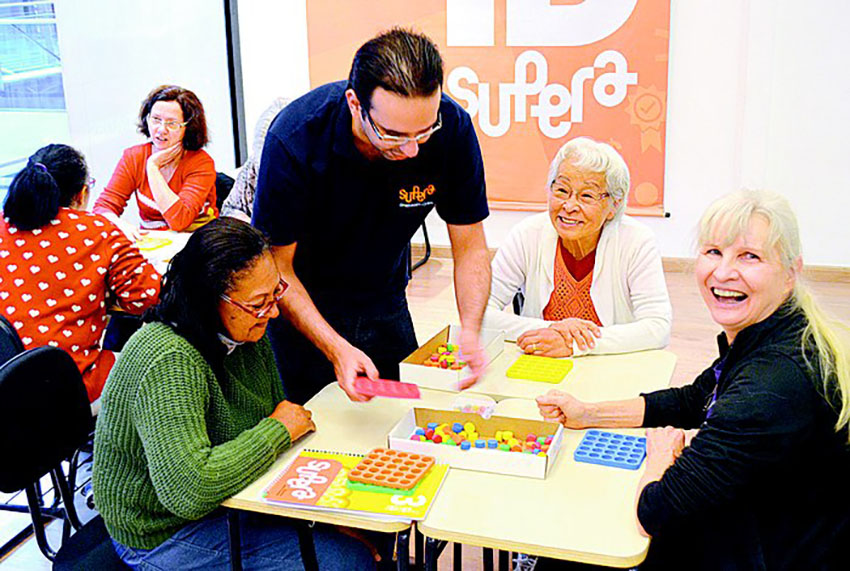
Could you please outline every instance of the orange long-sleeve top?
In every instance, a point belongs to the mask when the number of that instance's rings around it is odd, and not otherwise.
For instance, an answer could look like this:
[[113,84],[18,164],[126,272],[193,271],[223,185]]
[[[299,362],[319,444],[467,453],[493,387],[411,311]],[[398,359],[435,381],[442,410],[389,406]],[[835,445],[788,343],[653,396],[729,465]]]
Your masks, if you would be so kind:
[[125,150],[110,180],[96,201],[92,211],[102,214],[109,212],[121,216],[130,197],[135,193],[143,229],[169,229],[177,231],[193,230],[218,216],[215,185],[216,173],[213,159],[203,150],[185,151],[168,183],[169,188],[178,195],[178,201],[162,213],[154,200],[147,176],[146,163],[152,152],[152,143],[144,143]]
[[59,346],[71,355],[81,372],[91,402],[99,396],[115,359],[113,353],[101,348],[100,342],[107,319],[107,294],[126,312],[139,314],[157,301],[160,289],[160,276],[134,245],[109,221],[102,216],[69,208],[60,208],[55,218],[43,227],[28,231],[20,230],[4,219],[0,221],[0,312],[14,325],[26,349],[47,345]]

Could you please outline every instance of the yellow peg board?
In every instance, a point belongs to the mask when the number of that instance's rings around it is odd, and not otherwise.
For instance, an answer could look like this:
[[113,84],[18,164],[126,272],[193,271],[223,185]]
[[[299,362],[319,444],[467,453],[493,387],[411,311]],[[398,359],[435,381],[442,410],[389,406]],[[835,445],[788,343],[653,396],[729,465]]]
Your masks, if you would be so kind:
[[508,378],[529,380],[556,384],[562,381],[572,368],[573,364],[572,360],[560,359],[541,356],[527,355],[522,355],[515,362],[505,373]]

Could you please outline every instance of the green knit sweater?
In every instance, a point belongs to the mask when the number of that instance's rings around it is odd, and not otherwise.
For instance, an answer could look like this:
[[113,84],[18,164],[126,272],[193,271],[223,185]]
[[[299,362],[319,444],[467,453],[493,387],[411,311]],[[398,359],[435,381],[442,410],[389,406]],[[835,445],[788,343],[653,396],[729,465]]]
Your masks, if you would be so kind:
[[149,323],[127,342],[107,381],[96,427],[93,474],[94,498],[111,536],[120,543],[133,548],[154,549],[191,521],[202,518],[263,474],[290,444],[289,432],[282,423],[267,417],[285,397],[268,340],[240,345],[224,361],[227,379],[219,383],[208,363],[189,342],[162,323]]

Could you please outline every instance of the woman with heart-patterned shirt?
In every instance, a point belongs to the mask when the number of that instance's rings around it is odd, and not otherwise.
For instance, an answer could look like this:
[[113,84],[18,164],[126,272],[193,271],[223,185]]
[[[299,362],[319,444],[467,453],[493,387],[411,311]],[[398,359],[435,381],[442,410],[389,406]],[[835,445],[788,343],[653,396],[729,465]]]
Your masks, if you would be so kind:
[[115,358],[112,352],[101,349],[101,339],[107,319],[106,306],[115,302],[126,312],[139,314],[158,300],[161,277],[118,228],[102,216],[84,211],[93,180],[89,178],[85,160],[79,152],[67,145],[48,145],[31,156],[27,165],[11,182],[0,226],[0,313],[12,323],[26,348],[48,345],[60,347],[70,354],[80,369],[91,401],[98,399]]

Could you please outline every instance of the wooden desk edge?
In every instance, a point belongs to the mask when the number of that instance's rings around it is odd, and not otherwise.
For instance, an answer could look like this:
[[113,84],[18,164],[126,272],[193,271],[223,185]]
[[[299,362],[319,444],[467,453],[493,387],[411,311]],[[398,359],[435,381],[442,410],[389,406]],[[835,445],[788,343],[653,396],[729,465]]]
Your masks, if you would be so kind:
[[511,541],[494,541],[489,538],[483,538],[478,536],[432,529],[421,522],[417,522],[417,528],[425,537],[462,544],[494,549],[510,551],[583,563],[622,568],[632,568],[643,562],[648,554],[649,539],[641,552],[625,557],[619,557],[547,547],[537,545]]
[[359,516],[352,514],[346,514],[290,508],[263,503],[252,500],[244,500],[233,497],[223,501],[222,506],[228,508],[296,519],[350,527],[388,533],[394,533],[406,530],[412,526],[412,522],[388,521]]

